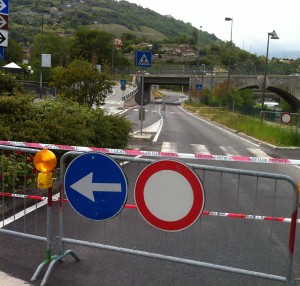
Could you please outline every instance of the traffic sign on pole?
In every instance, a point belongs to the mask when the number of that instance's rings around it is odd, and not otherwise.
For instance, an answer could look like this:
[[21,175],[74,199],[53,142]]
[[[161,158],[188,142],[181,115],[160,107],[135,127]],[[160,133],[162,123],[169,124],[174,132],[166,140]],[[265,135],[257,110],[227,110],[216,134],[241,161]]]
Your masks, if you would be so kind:
[[196,84],[196,90],[202,91],[203,87],[202,84]]
[[281,122],[285,124],[289,124],[292,120],[292,116],[289,112],[285,112],[283,113],[282,113],[280,118]]
[[2,47],[0,47],[0,60],[4,60],[4,48]]
[[123,208],[127,199],[127,180],[120,166],[112,159],[108,156],[104,154],[96,152],[89,153],[86,153],[77,157],[71,162],[66,171],[64,181],[65,191],[68,199],[73,209],[81,215],[92,220],[103,220],[111,218],[117,215]]
[[135,189],[135,198],[137,207],[143,218],[151,225],[159,229],[167,231],[179,231],[187,228],[193,224],[199,217],[203,211],[205,198],[203,186],[197,175],[187,166],[180,162],[172,160],[162,160],[153,163],[146,167],[140,174],[136,182]]
[[4,14],[8,14],[8,10],[9,2],[8,0],[0,0],[0,13]]
[[152,53],[148,51],[136,51],[136,66],[139,67],[151,67],[152,63]]
[[0,30],[0,46],[5,47],[9,46],[8,45],[8,31],[4,30]]
[[1,14],[0,12],[0,29],[4,30],[8,30],[8,15],[4,14]]

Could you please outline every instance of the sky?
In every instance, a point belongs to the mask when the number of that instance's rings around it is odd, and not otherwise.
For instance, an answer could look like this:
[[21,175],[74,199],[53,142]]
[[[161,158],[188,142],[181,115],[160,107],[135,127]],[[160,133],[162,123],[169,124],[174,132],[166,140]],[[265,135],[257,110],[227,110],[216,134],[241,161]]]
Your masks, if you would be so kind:
[[[176,19],[188,23],[197,28],[207,32],[211,34],[215,34],[218,38],[224,41],[230,41],[231,25],[232,23],[232,40],[235,45],[258,56],[262,55],[266,55],[267,49],[268,33],[275,30],[279,38],[278,40],[270,39],[269,44],[269,58],[274,56],[284,58],[300,58],[300,14],[297,8],[299,5],[299,0],[286,0],[282,1],[260,0],[243,1],[241,0],[208,0],[204,1],[198,0],[171,1],[167,0],[125,0],[129,2],[137,4],[145,8],[148,8],[162,15],[171,15]],[[225,21],[225,17],[233,18],[233,21]]]

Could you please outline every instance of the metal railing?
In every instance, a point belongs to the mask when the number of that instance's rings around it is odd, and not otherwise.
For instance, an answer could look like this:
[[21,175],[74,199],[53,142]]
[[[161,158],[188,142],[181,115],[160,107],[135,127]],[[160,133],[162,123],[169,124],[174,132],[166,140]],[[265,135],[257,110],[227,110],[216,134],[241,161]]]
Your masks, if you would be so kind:
[[[81,254],[67,248],[71,245],[75,245],[133,255],[197,267],[201,271],[207,269],[217,277],[219,273],[229,272],[231,281],[241,281],[240,275],[250,277],[257,286],[261,279],[281,282],[287,285],[294,285],[295,274],[293,268],[295,242],[299,196],[297,183],[289,176],[269,173],[186,163],[182,162],[198,176],[202,183],[205,194],[205,205],[202,214],[194,224],[184,230],[176,232],[168,232],[156,229],[141,216],[136,204],[134,193],[136,180],[145,168],[156,161],[152,159],[114,155],[110,156],[122,169],[128,179],[128,197],[124,209],[112,219],[99,221],[92,221],[75,212],[65,195],[65,177],[70,161],[85,153],[72,151],[61,156],[58,193],[48,192],[47,196],[28,194],[29,180],[17,187],[17,177],[15,173],[8,173],[6,158],[12,154],[11,163],[15,168],[18,161],[22,162],[26,175],[32,161],[31,156],[39,150],[5,146],[1,146],[2,154],[2,187],[1,197],[3,206],[9,197],[12,207],[9,215],[1,208],[0,233],[9,234],[46,242],[47,258],[38,266],[32,278],[32,282],[37,279],[42,269],[49,264],[41,285],[46,284],[55,265],[70,254],[78,262]],[[53,214],[59,217],[59,232],[52,233],[52,200],[59,201],[59,211]],[[56,239],[59,244],[59,254],[51,256],[51,245]],[[40,202],[48,206],[47,217],[40,216]],[[22,212],[23,224],[18,221],[18,212]],[[39,228],[41,221],[47,222],[47,227]],[[31,202],[30,206],[25,201],[26,196],[30,196]],[[18,207],[12,200],[23,200]],[[11,179],[12,189],[8,187],[8,175]],[[17,154],[21,156],[17,161],[13,159]],[[31,205],[33,209],[32,214],[28,210]],[[38,188],[30,186],[36,192]],[[39,216],[39,221],[33,218]],[[203,271],[204,276],[209,274]],[[160,187],[165,188],[165,183]]]

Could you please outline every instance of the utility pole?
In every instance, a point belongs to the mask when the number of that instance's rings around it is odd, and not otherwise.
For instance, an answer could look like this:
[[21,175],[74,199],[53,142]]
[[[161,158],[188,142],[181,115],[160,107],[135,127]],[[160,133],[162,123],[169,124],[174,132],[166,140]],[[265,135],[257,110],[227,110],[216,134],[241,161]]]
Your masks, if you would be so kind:
[[199,69],[200,55],[200,43],[201,45],[200,37],[200,33],[202,30],[201,31],[202,27],[201,25],[200,27],[197,39],[197,45],[198,49],[197,47],[198,52],[197,59],[197,69]]

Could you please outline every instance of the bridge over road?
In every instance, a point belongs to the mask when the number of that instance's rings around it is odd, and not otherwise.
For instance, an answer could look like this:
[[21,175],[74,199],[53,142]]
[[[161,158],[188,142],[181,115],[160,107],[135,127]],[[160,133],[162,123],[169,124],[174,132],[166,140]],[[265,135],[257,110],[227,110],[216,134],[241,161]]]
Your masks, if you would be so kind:
[[[187,86],[191,89],[195,89],[197,83],[202,83],[204,89],[206,88],[212,90],[217,85],[228,80],[227,74],[190,76],[192,75],[178,75],[146,74],[144,77],[144,89],[146,93],[151,91],[151,85],[174,85]],[[300,77],[295,76],[271,75],[268,78],[268,86],[266,90],[274,93],[281,97],[290,104],[295,111],[300,110]],[[231,75],[230,80],[231,84],[241,89],[259,89],[260,84],[258,79],[259,75]],[[141,75],[138,75],[136,80],[139,87],[141,83]]]

